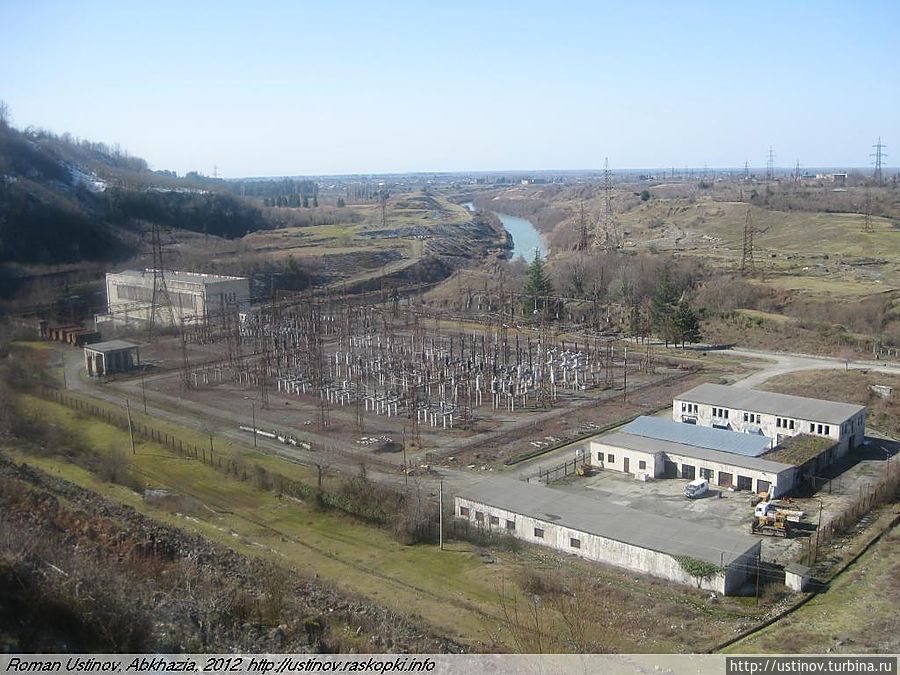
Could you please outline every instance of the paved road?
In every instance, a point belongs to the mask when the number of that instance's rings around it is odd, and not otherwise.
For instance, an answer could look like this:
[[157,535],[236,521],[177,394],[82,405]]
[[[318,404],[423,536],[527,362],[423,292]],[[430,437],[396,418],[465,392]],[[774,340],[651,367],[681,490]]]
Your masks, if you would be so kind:
[[900,363],[877,361],[847,361],[836,358],[746,349],[727,349],[717,353],[753,359],[753,366],[758,367],[760,358],[766,362],[761,369],[749,376],[735,382],[734,387],[753,388],[776,376],[795,371],[829,369],[868,370],[900,375]]

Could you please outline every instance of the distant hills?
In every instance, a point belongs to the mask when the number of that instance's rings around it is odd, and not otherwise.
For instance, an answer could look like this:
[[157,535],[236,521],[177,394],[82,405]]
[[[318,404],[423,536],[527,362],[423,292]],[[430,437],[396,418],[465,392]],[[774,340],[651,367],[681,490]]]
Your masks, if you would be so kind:
[[222,183],[193,174],[181,179],[169,171],[150,171],[145,161],[104,144],[76,140],[67,135],[59,136],[44,131],[18,130],[0,122],[0,295],[11,292],[17,269],[26,266],[61,265],[82,262],[113,262],[133,256],[142,245],[142,235],[154,222],[166,228],[182,229],[231,238],[272,226],[260,210],[243,199],[227,192]]

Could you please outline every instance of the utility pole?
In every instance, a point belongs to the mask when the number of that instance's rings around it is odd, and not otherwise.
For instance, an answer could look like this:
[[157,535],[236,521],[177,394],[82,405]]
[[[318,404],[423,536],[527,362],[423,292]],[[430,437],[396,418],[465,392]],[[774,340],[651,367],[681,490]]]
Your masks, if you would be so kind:
[[145,415],[147,415],[147,404],[145,386],[145,375],[144,371],[143,364],[141,364],[141,386],[143,405],[143,410]]
[[126,398],[126,407],[128,423],[132,454],[135,455],[136,453],[134,437],[132,419],[131,417],[129,400]]
[[623,402],[627,401],[627,346],[625,346],[624,349],[623,375]]
[[255,401],[251,401],[252,420],[253,432],[254,448],[257,449],[257,432],[255,412]]
[[874,160],[874,170],[873,179],[877,184],[881,184],[883,179],[882,172],[882,166],[883,158],[888,156],[882,150],[887,147],[881,141],[881,137],[879,136],[876,144],[872,146],[876,151],[870,155]]
[[753,243],[754,227],[752,221],[750,205],[748,206],[743,234],[743,244],[741,264],[740,269],[742,276],[755,271],[755,266],[753,254]]
[[864,230],[866,232],[871,232],[871,195],[869,187],[867,185],[865,193],[865,207]]
[[443,482],[444,481],[440,480],[439,485],[439,550],[443,550]]

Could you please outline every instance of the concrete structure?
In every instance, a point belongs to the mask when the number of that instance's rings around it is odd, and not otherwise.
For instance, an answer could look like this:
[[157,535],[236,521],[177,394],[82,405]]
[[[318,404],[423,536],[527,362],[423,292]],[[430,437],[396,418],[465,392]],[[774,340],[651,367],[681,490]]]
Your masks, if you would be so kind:
[[110,340],[89,345],[84,348],[85,367],[89,376],[101,376],[112,373],[129,371],[140,365],[139,345],[122,340]]
[[589,441],[590,463],[599,468],[655,478],[709,479],[711,485],[760,492],[772,492],[773,496],[783,495],[794,487],[797,473],[793,464],[769,459],[764,455],[772,449],[774,441],[768,437],[682,424],[665,419],[650,417],[640,417],[623,427]]
[[[211,315],[222,313],[226,308],[244,312],[248,311],[250,304],[249,282],[248,278],[177,271],[165,271],[164,277],[176,324],[205,323]],[[108,322],[118,325],[149,321],[152,302],[154,273],[151,269],[141,271],[129,270],[117,273],[106,273],[108,313],[96,316],[97,324]]]
[[714,384],[702,384],[676,397],[673,401],[673,419],[680,422],[773,437],[780,444],[784,438],[801,434],[808,434],[832,439],[837,442],[836,457],[842,456],[862,443],[864,439],[867,408],[862,406]]
[[809,568],[793,561],[785,567],[785,585],[790,589],[797,592],[803,592],[811,579],[811,573]]
[[[602,500],[574,495],[553,489],[504,478],[492,477],[465,490],[455,498],[455,515],[477,525],[567,553],[675,582],[733,595],[748,579],[755,578],[756,563],[761,550],[761,542],[751,537],[664,516],[649,514]],[[687,559],[704,562],[714,569],[709,578],[699,579],[691,576],[682,564]]]

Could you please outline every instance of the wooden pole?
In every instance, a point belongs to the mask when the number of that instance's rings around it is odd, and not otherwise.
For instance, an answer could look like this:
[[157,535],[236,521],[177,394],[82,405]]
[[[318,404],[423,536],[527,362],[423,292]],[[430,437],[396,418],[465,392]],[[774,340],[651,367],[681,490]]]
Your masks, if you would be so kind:
[[439,484],[439,550],[443,550],[443,481],[441,480]]
[[126,407],[128,423],[129,432],[131,444],[132,454],[135,455],[136,453],[134,437],[132,420],[130,410],[130,404],[128,399],[126,399]]

